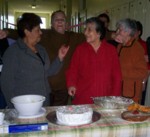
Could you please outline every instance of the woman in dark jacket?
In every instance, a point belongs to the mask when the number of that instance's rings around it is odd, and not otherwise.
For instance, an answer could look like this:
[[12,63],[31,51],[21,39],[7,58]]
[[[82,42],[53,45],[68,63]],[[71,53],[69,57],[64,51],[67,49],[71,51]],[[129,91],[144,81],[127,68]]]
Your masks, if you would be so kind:
[[62,62],[69,48],[64,46],[61,47],[58,52],[58,57],[50,64],[49,58],[45,49],[39,44],[37,43],[40,41],[42,32],[41,33],[40,27],[40,23],[42,23],[40,17],[35,14],[31,13],[24,13],[17,23],[17,28],[18,34],[20,37],[13,46],[9,47],[6,51],[3,58],[3,65],[1,77],[1,84],[2,92],[3,92],[6,99],[7,104],[11,109],[12,105],[10,99],[15,96],[29,94],[37,94],[42,95],[46,97],[46,101],[44,102],[44,106],[46,106],[50,105],[50,99],[49,94],[51,90],[50,89],[47,77],[56,74],[60,69],[62,65]]

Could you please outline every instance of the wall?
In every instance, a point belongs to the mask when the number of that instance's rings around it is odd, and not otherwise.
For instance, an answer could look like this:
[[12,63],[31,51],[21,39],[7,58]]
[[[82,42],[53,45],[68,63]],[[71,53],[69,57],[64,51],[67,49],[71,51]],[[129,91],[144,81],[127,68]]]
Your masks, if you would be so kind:
[[[57,7],[56,11],[57,9],[58,11],[58,6],[59,4],[60,5],[59,8],[65,11],[69,16],[69,18],[67,19],[70,23],[71,20],[71,25],[75,25],[81,23],[79,22],[83,21],[92,16],[96,16],[101,13],[103,12],[107,12],[109,14],[111,21],[110,25],[110,29],[116,30],[115,29],[115,25],[118,20],[124,18],[128,17],[133,18],[137,20],[141,21],[144,27],[144,33],[142,37],[145,39],[150,35],[150,26],[149,28],[150,20],[150,0],[61,0],[57,5],[55,8]],[[73,31],[81,31],[80,27],[77,26],[77,27],[72,28]],[[49,19],[47,24],[49,25],[50,23],[50,19],[51,11],[49,11]],[[5,7],[6,8],[3,4],[0,4],[0,11],[2,7]],[[13,14],[15,17],[15,10],[11,15]],[[3,2],[1,1],[6,1],[8,0],[0,0],[1,3]],[[69,8],[73,7],[67,11],[67,10],[68,6]],[[8,7],[10,11],[10,9],[12,8]],[[10,2],[13,0],[8,1]]]
[[[124,3],[126,3],[132,0],[92,0],[92,3],[91,0],[87,0],[86,5],[88,11],[88,15],[91,16],[99,14],[100,12],[108,10],[112,8],[113,7],[118,6]],[[94,6],[94,10],[93,8]]]
[[110,25],[110,29],[111,29],[115,30],[115,26],[117,21],[120,19],[127,18],[127,17],[132,18],[138,20],[143,24],[143,29],[144,27],[142,38],[146,40],[147,37],[150,36],[150,26],[149,28],[150,20],[150,0],[101,0],[103,1],[96,0],[92,0],[92,3],[91,0],[87,0],[86,4],[87,12],[87,17],[96,16],[101,13],[106,12],[110,17],[111,21]]

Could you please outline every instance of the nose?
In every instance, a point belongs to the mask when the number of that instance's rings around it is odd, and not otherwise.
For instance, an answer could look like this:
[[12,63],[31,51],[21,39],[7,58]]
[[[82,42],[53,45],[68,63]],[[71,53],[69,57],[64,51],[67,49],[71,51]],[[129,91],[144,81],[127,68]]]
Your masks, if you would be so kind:
[[87,28],[85,28],[83,32],[85,33],[83,34],[87,34]]

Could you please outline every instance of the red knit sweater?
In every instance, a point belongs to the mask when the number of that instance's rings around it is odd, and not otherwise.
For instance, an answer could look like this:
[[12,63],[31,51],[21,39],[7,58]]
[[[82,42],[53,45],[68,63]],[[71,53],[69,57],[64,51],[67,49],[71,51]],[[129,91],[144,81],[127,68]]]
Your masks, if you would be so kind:
[[97,52],[95,52],[91,45],[86,42],[83,43],[77,47],[72,58],[70,65],[66,73],[67,85],[67,87],[73,86],[77,88],[76,92],[75,97],[73,101],[73,104],[89,104],[93,103],[91,97],[102,96],[112,96],[110,95],[116,96],[120,95],[121,83],[121,71],[118,57],[116,49],[111,45],[109,44],[104,40],[103,40],[100,47]]

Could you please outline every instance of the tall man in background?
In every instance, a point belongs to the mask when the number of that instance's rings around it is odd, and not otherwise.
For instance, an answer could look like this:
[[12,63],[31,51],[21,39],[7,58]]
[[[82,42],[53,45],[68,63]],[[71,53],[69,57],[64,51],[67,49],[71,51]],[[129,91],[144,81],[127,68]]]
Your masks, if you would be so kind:
[[44,30],[41,42],[42,42],[42,44],[46,49],[50,58],[50,60],[52,60],[57,56],[57,52],[61,45],[65,44],[65,45],[70,47],[68,52],[64,60],[64,64],[63,67],[57,75],[50,77],[49,78],[49,82],[52,89],[52,93],[51,94],[52,100],[51,104],[54,105],[66,105],[68,101],[68,94],[66,86],[65,73],[66,70],[68,66],[72,55],[77,45],[85,40],[85,38],[83,34],[73,32],[69,31],[66,31],[66,16],[64,12],[60,10],[53,12],[51,16],[51,29],[49,30]]

